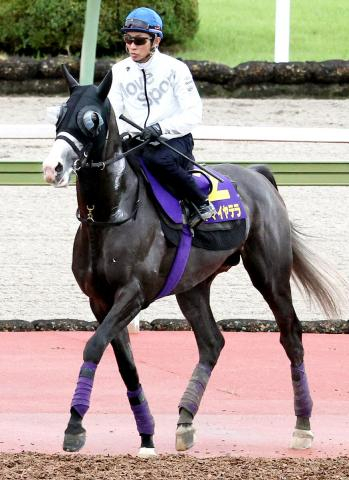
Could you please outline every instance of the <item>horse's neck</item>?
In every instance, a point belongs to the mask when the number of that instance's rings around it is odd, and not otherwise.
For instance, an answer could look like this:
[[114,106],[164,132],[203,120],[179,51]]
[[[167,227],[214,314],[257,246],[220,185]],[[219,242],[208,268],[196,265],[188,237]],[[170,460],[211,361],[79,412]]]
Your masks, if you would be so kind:
[[78,206],[80,213],[83,217],[88,216],[88,212],[93,209],[93,217],[95,221],[111,222],[115,221],[119,221],[127,217],[133,209],[137,192],[137,177],[124,158],[108,166],[102,171],[86,171],[79,175],[77,183],[77,194]]
[[[119,221],[128,216],[133,207],[137,193],[137,177],[124,158],[123,158],[112,163],[102,170],[97,170],[88,168],[80,170],[77,185],[77,193],[78,205],[81,215],[88,215],[89,209],[94,209],[92,214],[96,221]],[[106,161],[111,159],[117,154],[121,152],[121,148],[120,139],[114,113],[112,110],[109,121],[109,133],[104,150],[95,161]]]

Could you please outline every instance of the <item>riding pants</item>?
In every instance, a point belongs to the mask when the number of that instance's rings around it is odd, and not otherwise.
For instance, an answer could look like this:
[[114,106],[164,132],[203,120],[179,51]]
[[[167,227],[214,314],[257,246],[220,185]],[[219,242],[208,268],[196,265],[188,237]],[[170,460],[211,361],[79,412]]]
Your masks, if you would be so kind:
[[[180,200],[187,199],[197,205],[202,204],[206,199],[205,194],[199,189],[190,172],[191,164],[188,160],[161,144],[156,145],[148,144],[142,149],[142,157],[146,166],[157,179],[160,183],[169,188],[176,198]],[[188,134],[182,137],[176,138],[165,141],[170,145],[189,157],[194,159],[192,152],[194,145],[192,134]]]

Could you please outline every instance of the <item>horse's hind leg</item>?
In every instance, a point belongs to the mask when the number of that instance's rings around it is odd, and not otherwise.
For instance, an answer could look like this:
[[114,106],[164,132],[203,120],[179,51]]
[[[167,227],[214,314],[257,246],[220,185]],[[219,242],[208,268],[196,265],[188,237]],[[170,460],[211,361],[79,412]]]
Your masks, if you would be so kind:
[[280,341],[291,363],[291,375],[294,394],[294,406],[297,419],[291,443],[291,448],[311,448],[313,437],[310,427],[310,418],[312,410],[312,403],[303,361],[304,353],[302,342],[302,330],[300,322],[295,312],[292,302],[290,283],[290,277],[292,265],[292,257],[290,241],[286,232],[282,242],[273,238],[268,238],[268,232],[264,232],[263,238],[255,238],[244,246],[242,257],[244,265],[254,285],[260,292],[270,307],[280,330]]
[[[149,407],[142,388],[139,382],[139,378],[132,352],[127,328],[125,328],[111,343],[119,369],[120,374],[126,386],[128,399],[136,421],[138,431],[141,437],[141,445],[138,456],[144,457],[155,456],[155,451],[153,442],[154,426],[154,420],[150,412]],[[86,388],[91,392],[94,374],[97,366],[90,362],[84,362],[80,372],[77,388],[73,400],[71,410],[71,416],[64,437],[63,449],[67,451],[78,451],[84,446],[86,439],[86,432],[82,425],[82,421],[89,405],[89,398],[83,398]],[[109,308],[100,303],[91,301],[91,308],[100,324]],[[86,408],[82,408],[82,402]]]
[[224,338],[217,326],[210,307],[209,299],[211,280],[207,280],[189,291],[177,295],[177,300],[181,310],[193,329],[198,347],[199,353],[199,362],[194,370],[186,390],[183,395],[179,405],[179,417],[176,434],[176,449],[180,451],[186,450],[193,446],[195,429],[192,424],[193,419],[197,412],[212,371],[217,361],[224,344]]

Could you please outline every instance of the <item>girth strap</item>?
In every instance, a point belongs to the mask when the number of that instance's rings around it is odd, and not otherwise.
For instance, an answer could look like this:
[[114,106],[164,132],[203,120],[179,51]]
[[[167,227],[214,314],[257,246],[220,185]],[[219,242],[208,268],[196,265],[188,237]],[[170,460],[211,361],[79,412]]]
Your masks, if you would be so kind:
[[183,224],[180,243],[177,248],[176,255],[174,260],[169,274],[163,287],[156,297],[158,299],[171,294],[181,279],[185,270],[189,258],[192,242],[192,235],[190,227],[186,224]]

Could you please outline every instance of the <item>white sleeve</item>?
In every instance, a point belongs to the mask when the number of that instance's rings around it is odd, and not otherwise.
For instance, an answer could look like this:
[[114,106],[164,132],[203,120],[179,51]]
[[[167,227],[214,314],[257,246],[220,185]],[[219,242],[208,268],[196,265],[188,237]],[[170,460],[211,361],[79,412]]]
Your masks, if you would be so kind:
[[117,65],[113,65],[112,70],[113,78],[111,87],[108,96],[114,111],[118,125],[120,121],[119,118],[120,114],[124,113],[124,103],[122,94],[120,84],[118,80],[117,69]]
[[174,94],[177,100],[179,106],[178,111],[171,116],[160,121],[159,123],[161,127],[163,134],[189,134],[202,120],[202,102],[190,71],[188,67],[184,63],[180,62],[179,67],[176,71],[174,83]]

